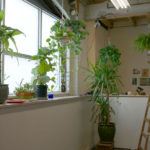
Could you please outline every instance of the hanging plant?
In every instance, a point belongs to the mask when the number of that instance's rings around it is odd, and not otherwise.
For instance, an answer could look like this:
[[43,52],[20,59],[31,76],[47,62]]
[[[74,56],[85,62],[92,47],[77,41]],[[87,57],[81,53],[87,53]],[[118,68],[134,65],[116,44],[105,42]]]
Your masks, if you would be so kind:
[[85,39],[88,33],[86,29],[86,25],[82,22],[84,21],[78,20],[71,20],[67,19],[63,21],[58,21],[53,25],[51,29],[52,35],[47,41],[49,43],[50,47],[53,46],[55,46],[52,48],[57,48],[60,53],[60,55],[62,55],[69,49],[73,51],[74,51],[75,55],[79,55],[79,54],[82,49],[80,45],[81,44],[81,40]]
[[143,52],[145,51],[149,51],[150,49],[150,33],[146,35],[144,34],[139,35],[134,42],[134,43],[136,46],[136,50]]
[[[49,49],[54,50],[56,50],[59,54],[59,59],[61,60],[59,65],[60,67],[61,72],[62,88],[65,81],[66,76],[65,74],[66,68],[65,70],[66,66],[67,59],[70,59],[67,54],[68,50],[73,51],[73,52],[75,55],[79,55],[82,49],[81,45],[80,47],[81,41],[82,40],[84,40],[88,34],[87,30],[86,29],[86,25],[82,22],[84,21],[78,20],[72,20],[66,19],[62,21],[58,21],[52,26],[51,30],[51,34],[50,38],[47,39],[48,45],[49,45]],[[63,89],[62,91],[64,91]]]

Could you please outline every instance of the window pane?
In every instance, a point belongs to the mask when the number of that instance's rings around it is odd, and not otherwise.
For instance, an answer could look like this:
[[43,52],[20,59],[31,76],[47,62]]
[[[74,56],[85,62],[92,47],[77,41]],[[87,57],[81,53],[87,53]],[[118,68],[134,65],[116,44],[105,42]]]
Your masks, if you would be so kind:
[[49,38],[50,34],[50,29],[54,24],[57,20],[49,15],[43,12],[42,13],[42,46],[48,46],[47,42],[46,44],[46,39]]
[[[30,82],[31,82],[31,78],[32,76],[31,71],[34,66],[34,62],[24,58],[19,58],[8,56],[6,54],[5,58],[5,62],[4,60],[5,66],[5,75],[10,77],[6,80],[5,81],[6,84],[9,84],[9,94],[12,94],[16,86],[18,86],[18,85],[21,81],[23,78],[23,83]],[[17,60],[18,58],[18,62]]]
[[70,88],[70,50],[68,50],[67,53],[67,57],[66,70],[66,92],[69,92]]
[[[42,12],[42,46],[48,46],[47,42],[46,41],[47,37],[48,39],[50,35],[50,29],[54,24],[57,20],[46,13],[44,12]],[[50,85],[54,85],[56,87],[52,90],[54,91],[58,91],[56,92],[60,91],[60,87],[61,89],[60,84],[61,83],[60,76],[61,78],[60,73],[59,64],[59,60],[55,60],[53,61],[57,61],[57,63],[56,70],[54,72],[50,73],[47,74],[51,77],[55,76],[54,77],[56,78],[55,82],[56,81],[55,83],[51,81],[48,83],[49,88],[52,86]],[[59,55],[58,52],[57,55]]]
[[[6,0],[6,7],[5,9],[6,13],[6,17],[5,19],[6,25],[16,28],[20,30],[25,33],[26,37],[22,35],[17,36],[15,37],[17,44],[18,50],[19,48],[19,53],[23,53],[25,54],[32,55],[37,53],[38,45],[38,9],[26,3],[21,0]],[[14,47],[11,42],[11,46],[14,50],[15,49]]]

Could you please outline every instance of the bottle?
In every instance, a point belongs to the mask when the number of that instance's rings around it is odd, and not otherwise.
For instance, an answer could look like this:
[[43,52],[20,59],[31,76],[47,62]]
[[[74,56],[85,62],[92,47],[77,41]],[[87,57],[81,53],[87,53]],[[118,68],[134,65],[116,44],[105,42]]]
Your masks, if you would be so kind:
[[61,88],[61,92],[66,92],[66,89],[65,82],[62,82]]

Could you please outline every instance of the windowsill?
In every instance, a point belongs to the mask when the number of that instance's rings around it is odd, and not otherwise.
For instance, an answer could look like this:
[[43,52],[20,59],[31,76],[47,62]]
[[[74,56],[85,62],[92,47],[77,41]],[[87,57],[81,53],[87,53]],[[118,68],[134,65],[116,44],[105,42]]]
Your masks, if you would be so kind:
[[35,106],[43,107],[41,106],[47,107],[56,105],[60,105],[74,102],[78,102],[84,100],[89,100],[89,97],[91,96],[66,96],[64,97],[58,97],[48,100],[26,100],[26,102],[21,104],[17,103],[19,104],[13,103],[15,104],[10,103],[0,104],[0,110],[6,109],[17,108],[29,106],[34,107],[32,106],[37,107]]
[[[70,93],[68,92],[54,92],[52,93],[56,96],[54,97],[64,97],[69,96]],[[50,92],[47,93],[50,94]]]
[[[54,97],[62,97],[69,96],[70,93],[68,92],[54,92],[52,93],[56,96]],[[17,96],[13,94],[8,95],[11,97],[12,96]],[[49,95],[51,92],[48,92]]]
[[[90,100],[90,95],[87,96],[70,96],[56,97],[52,99],[48,100],[36,100],[38,99],[30,100],[26,100],[26,102],[21,104],[15,104],[17,103],[11,104],[13,103],[9,104],[11,103],[0,104],[0,111],[3,110],[4,110],[5,114],[6,113],[12,112],[7,110],[11,110],[20,111],[31,109],[34,109],[44,107],[48,107],[52,106],[59,105],[67,104],[81,101],[86,100]],[[149,96],[147,95],[119,95],[118,97],[135,98],[135,97],[138,98],[145,98]],[[116,97],[114,94],[113,96],[109,96],[112,97]],[[26,109],[21,109],[24,107]]]

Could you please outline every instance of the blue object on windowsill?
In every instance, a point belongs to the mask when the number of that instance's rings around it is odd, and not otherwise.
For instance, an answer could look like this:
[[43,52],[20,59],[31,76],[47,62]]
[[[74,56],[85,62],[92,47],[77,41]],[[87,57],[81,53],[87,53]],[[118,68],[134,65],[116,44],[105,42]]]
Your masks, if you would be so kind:
[[53,97],[54,97],[52,93],[51,93],[49,94],[48,95],[48,99],[53,99]]

